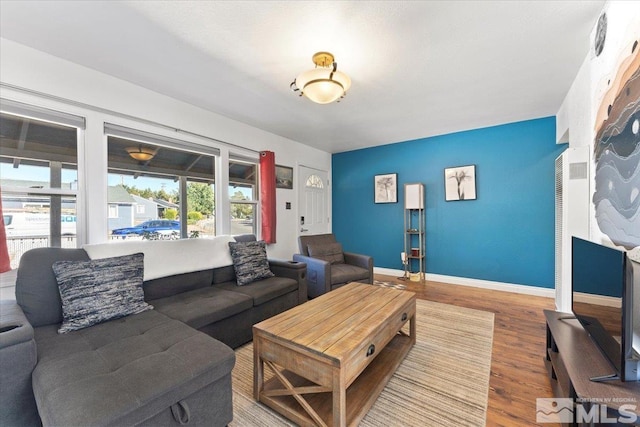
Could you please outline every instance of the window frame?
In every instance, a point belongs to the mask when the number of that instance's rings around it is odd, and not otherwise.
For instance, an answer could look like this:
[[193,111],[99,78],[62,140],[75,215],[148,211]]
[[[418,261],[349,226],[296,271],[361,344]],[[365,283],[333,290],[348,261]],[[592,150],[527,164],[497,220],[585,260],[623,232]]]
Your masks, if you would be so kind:
[[[60,155],[56,155],[54,159],[45,159],[47,152],[42,152],[43,158],[28,157],[29,151],[24,158],[19,151],[3,149],[1,154],[6,158],[21,159],[28,159],[35,163],[43,163],[37,167],[47,168],[49,173],[49,187],[35,188],[2,185],[2,195],[28,197],[41,197],[49,199],[48,207],[49,211],[49,217],[60,216],[61,222],[50,220],[47,247],[69,247],[69,241],[62,229],[62,207],[65,197],[72,198],[74,202],[76,223],[72,246],[79,247],[84,241],[83,194],[79,189],[82,175],[82,157],[86,124],[86,120],[84,116],[68,113],[52,108],[47,108],[0,97],[0,114],[15,117],[45,125],[49,123],[75,130],[75,158],[71,159],[64,158]],[[61,178],[64,164],[74,165],[77,187],[62,188]],[[51,188],[52,184],[60,187]]]
[[[245,164],[253,166],[255,169],[255,179],[251,185],[252,189],[252,200],[237,200],[231,199],[231,195],[227,194],[229,199],[229,221],[232,222],[232,205],[236,204],[252,206],[253,215],[251,227],[253,233],[259,240],[259,225],[261,217],[260,208],[260,197],[259,178],[260,170],[259,159],[236,155],[232,155],[229,159],[229,166],[227,171],[229,176],[229,181],[227,189],[227,193],[229,193],[229,188],[233,185],[230,174],[231,167],[231,163]],[[238,182],[238,185],[247,184],[249,182]]]
[[[260,152],[249,144],[229,142],[215,137],[218,133],[212,125],[201,126],[193,121],[186,120],[185,129],[177,127],[173,120],[175,116],[168,116],[152,109],[143,113],[128,114],[119,107],[101,106],[66,97],[59,96],[20,87],[4,87],[0,98],[1,107],[14,102],[31,110],[40,110],[81,120],[84,125],[77,133],[78,140],[77,175],[78,184],[73,188],[76,193],[77,237],[77,245],[104,243],[108,242],[108,212],[105,208],[108,198],[108,148],[107,137],[104,132],[105,125],[111,124],[185,142],[196,151],[215,150],[220,153],[216,158],[213,186],[215,194],[215,231],[217,235],[230,234],[230,207],[228,194],[229,178],[228,162],[230,158],[250,159],[251,163],[258,163]],[[256,200],[256,235],[259,236],[260,205]]]
[[[211,176],[190,175],[187,170],[180,170],[181,174],[176,172],[175,177],[178,183],[179,217],[187,219],[180,222],[180,239],[192,237],[188,231],[188,213],[187,205],[188,201],[187,189],[189,182],[205,183],[213,187],[214,199],[213,214],[217,217],[216,212],[218,207],[215,201],[219,188],[217,182],[217,171],[220,166],[220,149],[198,144],[181,139],[174,138],[136,128],[119,125],[109,122],[104,122],[104,134],[108,151],[110,142],[109,138],[113,137],[122,140],[131,141],[132,145],[139,143],[143,143],[147,146],[191,154],[210,158],[213,163],[213,172]],[[123,169],[119,167],[111,166],[107,158],[107,182],[112,170]],[[213,232],[215,236],[218,232],[217,220]],[[151,172],[152,175],[164,175],[160,172]],[[167,177],[174,174],[167,173]]]

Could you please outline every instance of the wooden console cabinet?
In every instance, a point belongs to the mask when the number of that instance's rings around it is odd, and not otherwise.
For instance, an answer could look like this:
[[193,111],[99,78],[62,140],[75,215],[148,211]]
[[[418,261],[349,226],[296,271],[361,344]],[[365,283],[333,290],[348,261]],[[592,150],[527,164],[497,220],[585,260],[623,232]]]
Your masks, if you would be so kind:
[[[590,378],[611,374],[613,369],[579,322],[569,314],[549,310],[545,310],[547,339],[545,360],[555,397],[560,398],[572,398],[577,405],[581,405],[582,413],[591,411],[592,405],[599,405],[592,412],[592,423],[577,422],[563,424],[563,426],[591,425],[616,426],[612,419],[624,421],[620,426],[638,425],[640,421],[640,382],[623,382],[619,380],[612,380],[601,382],[593,382]],[[635,422],[629,423],[634,413],[636,417]],[[601,413],[606,405],[607,413]],[[577,421],[585,421],[583,417]],[[622,406],[622,413],[619,412]]]

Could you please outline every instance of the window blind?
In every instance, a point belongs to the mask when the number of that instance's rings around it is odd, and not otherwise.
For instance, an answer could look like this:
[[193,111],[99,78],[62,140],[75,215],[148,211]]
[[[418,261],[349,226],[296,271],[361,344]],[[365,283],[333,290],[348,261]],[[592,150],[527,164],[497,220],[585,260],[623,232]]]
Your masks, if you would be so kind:
[[220,150],[214,147],[203,145],[152,133],[105,122],[104,125],[104,133],[107,135],[155,145],[164,146],[204,154],[217,156],[220,154]]
[[36,119],[82,129],[85,129],[85,118],[83,117],[63,112],[26,104],[16,101],[0,98],[0,111],[9,114]]

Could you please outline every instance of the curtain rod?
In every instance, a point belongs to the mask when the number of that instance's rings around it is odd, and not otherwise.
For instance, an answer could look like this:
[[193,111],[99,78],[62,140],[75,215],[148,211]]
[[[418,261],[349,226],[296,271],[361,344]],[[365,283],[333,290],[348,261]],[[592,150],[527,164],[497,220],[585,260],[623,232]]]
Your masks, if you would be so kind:
[[21,92],[73,106],[91,110],[97,112],[108,114],[118,117],[143,123],[163,128],[174,132],[196,137],[211,141],[228,147],[232,147],[259,154],[260,151],[248,148],[189,131],[167,125],[150,120],[141,118],[85,103],[54,95],[14,85],[2,82],[0,82],[0,87],[9,89]]

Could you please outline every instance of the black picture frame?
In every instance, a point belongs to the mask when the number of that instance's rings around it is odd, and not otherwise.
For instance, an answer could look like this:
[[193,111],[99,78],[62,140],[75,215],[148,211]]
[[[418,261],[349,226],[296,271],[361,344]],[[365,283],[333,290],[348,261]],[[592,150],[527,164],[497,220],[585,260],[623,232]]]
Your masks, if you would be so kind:
[[291,167],[283,166],[279,165],[275,165],[276,188],[289,189],[293,189],[293,168]]
[[397,173],[391,173],[387,174],[374,175],[374,201],[376,204],[381,203],[397,203]]
[[445,201],[459,201],[474,200],[477,198],[476,185],[476,165],[467,165],[463,166],[444,168]]

